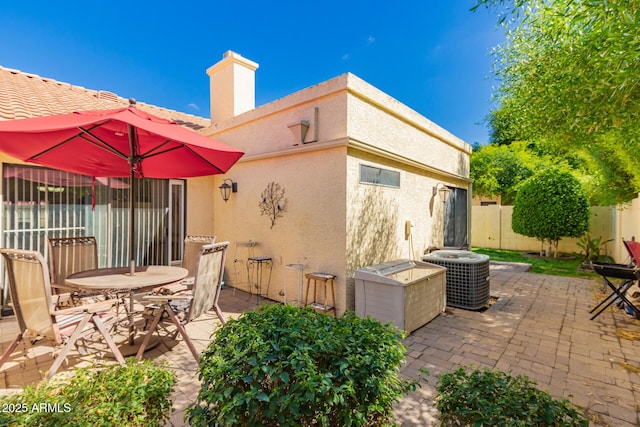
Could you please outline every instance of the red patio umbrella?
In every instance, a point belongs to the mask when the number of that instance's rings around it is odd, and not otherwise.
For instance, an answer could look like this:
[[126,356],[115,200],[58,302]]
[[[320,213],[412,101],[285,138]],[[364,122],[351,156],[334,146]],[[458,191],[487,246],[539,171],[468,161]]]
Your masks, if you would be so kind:
[[184,178],[225,173],[245,154],[239,150],[185,128],[176,123],[150,114],[136,108],[133,99],[129,107],[110,110],[83,111],[65,114],[0,122],[0,151],[23,161],[95,177],[130,177],[130,246],[131,265],[136,264],[133,258],[134,250],[133,213],[135,208],[133,197],[136,178]]

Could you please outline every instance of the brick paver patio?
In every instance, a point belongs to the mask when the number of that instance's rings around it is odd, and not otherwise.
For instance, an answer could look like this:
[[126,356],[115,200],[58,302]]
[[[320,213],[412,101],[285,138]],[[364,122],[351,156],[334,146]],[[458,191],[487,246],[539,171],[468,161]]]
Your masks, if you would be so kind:
[[437,412],[432,405],[438,374],[454,370],[459,365],[494,368],[513,373],[526,375],[537,382],[539,387],[550,392],[556,398],[569,398],[572,402],[585,408],[594,425],[618,426],[639,426],[640,376],[623,368],[624,363],[640,368],[640,353],[635,342],[617,337],[616,331],[640,331],[640,322],[631,318],[618,309],[610,309],[591,322],[588,310],[598,302],[593,297],[601,287],[598,282],[593,281],[504,270],[491,270],[491,294],[499,299],[487,311],[479,312],[448,308],[447,312],[415,332],[404,341],[407,347],[407,365],[402,372],[410,376],[423,367],[430,371],[429,385],[404,398],[397,407],[396,413],[404,425],[429,425],[436,420]]
[[[555,397],[565,397],[585,408],[594,425],[622,427],[639,425],[640,376],[624,366],[640,367],[640,353],[635,342],[618,336],[617,332],[640,333],[640,323],[616,308],[609,309],[592,322],[588,310],[598,301],[594,296],[601,287],[596,281],[535,274],[502,268],[491,269],[491,294],[499,299],[483,313],[452,308],[406,338],[407,362],[402,375],[414,376],[421,367],[430,370],[428,384],[402,399],[396,406],[398,421],[405,426],[424,426],[437,425],[437,412],[432,403],[438,376],[460,365],[494,368],[528,376],[538,382],[539,387],[550,392]],[[179,340],[168,349],[161,345],[146,353],[146,357],[165,360],[176,370],[178,377],[174,398],[175,412],[171,418],[170,426],[183,426],[184,408],[195,400],[199,387],[195,362],[183,341]],[[51,363],[50,349],[37,346],[36,358],[32,354],[27,358],[17,357],[5,365],[0,373],[0,388],[18,388],[25,384],[36,382]],[[228,288],[223,290],[219,305],[228,316],[234,317],[255,306],[257,300],[242,292]],[[191,323],[186,327],[200,351],[208,344],[212,330],[219,325],[215,316],[207,316]],[[4,347],[15,336],[16,326],[13,318],[0,319],[0,346]],[[88,359],[78,356],[71,357],[69,367],[90,363]]]

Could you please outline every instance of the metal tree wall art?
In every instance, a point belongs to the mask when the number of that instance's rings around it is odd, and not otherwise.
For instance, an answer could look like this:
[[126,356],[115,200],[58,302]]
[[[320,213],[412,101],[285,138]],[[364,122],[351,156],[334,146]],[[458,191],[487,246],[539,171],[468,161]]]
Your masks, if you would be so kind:
[[270,182],[261,194],[261,200],[258,205],[262,215],[267,215],[271,220],[271,229],[275,225],[276,219],[282,217],[287,208],[287,199],[284,197],[285,193],[285,189],[275,182]]

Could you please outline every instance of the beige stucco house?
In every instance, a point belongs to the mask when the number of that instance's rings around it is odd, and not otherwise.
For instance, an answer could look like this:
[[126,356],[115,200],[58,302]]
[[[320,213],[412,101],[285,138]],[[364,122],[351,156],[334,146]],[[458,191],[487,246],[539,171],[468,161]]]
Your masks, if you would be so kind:
[[[470,145],[354,75],[348,73],[255,108],[255,74],[259,65],[231,51],[210,68],[211,120],[139,103],[140,108],[177,121],[197,131],[245,151],[245,156],[225,175],[182,180],[164,180],[137,201],[147,232],[141,239],[139,262],[179,263],[182,236],[186,234],[215,234],[218,241],[231,241],[226,264],[226,283],[249,290],[246,258],[251,255],[271,257],[272,269],[263,271],[263,291],[274,300],[284,300],[283,284],[289,300],[297,300],[300,270],[284,268],[290,264],[301,264],[304,273],[322,272],[336,275],[336,304],[338,313],[354,308],[353,271],[362,266],[400,258],[419,258],[429,247],[462,246],[469,243],[471,182],[469,176]],[[97,190],[97,207],[92,211],[85,191],[60,190],[65,185],[50,176],[43,191],[42,173],[26,174],[34,169],[0,154],[3,165],[2,245],[42,248],[46,234],[67,232],[97,234],[106,246],[101,265],[120,264],[119,254],[127,249],[118,244],[126,230],[126,218],[116,218],[114,212],[127,210],[124,202],[118,198],[118,185],[108,184]],[[109,92],[89,90],[0,67],[0,120],[66,112],[81,109],[113,108],[128,101]],[[61,216],[49,208],[61,205],[78,207],[77,222],[52,227],[51,217]],[[218,189],[227,179],[237,184],[237,190],[224,202]],[[17,186],[23,180],[31,181],[37,195],[25,196]],[[441,200],[442,189],[448,189],[446,201]],[[64,201],[63,193],[75,198]],[[102,208],[105,217],[97,217]]]
[[[305,272],[322,272],[336,275],[336,303],[339,313],[354,306],[353,271],[362,266],[400,258],[419,258],[428,247],[468,244],[470,192],[469,165],[471,146],[353,74],[348,73],[256,108],[254,104],[254,74],[259,65],[233,52],[226,52],[222,60],[207,70],[211,83],[211,126],[202,133],[244,150],[246,154],[227,175],[201,179],[198,184],[209,189],[219,187],[226,177],[237,183],[238,189],[225,204],[217,195],[213,209],[198,209],[199,198],[188,197],[188,212],[199,211],[200,217],[192,224],[208,223],[220,240],[257,242],[252,254],[270,257],[274,260],[268,297],[283,300],[282,287],[286,282],[288,295],[297,295],[297,271],[284,269],[287,264],[302,264]],[[280,204],[285,208],[273,224],[269,216],[261,214],[260,204],[265,190],[271,182],[285,190]],[[228,260],[229,282],[242,288],[247,282],[241,261],[248,250],[232,248]],[[450,188],[450,196],[444,204],[435,188]]]

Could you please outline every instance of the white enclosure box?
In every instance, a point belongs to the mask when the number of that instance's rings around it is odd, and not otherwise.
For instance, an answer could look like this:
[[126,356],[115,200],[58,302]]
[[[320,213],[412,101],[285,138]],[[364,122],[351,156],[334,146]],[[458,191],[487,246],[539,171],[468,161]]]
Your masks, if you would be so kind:
[[357,315],[361,317],[370,316],[384,323],[390,322],[395,326],[410,333],[424,325],[439,315],[446,307],[446,268],[437,265],[419,261],[400,259],[358,269],[355,273],[355,310]]

